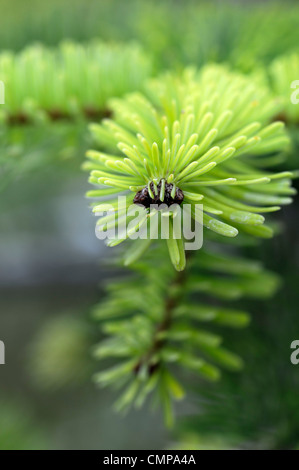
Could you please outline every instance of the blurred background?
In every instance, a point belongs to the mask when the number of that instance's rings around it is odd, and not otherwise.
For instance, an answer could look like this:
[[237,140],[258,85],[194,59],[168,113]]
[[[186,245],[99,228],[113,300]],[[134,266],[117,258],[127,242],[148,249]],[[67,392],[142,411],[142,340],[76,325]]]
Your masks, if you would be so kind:
[[[100,338],[100,333],[90,316],[91,307],[101,299],[106,281],[115,277],[117,271],[109,266],[110,251],[94,235],[95,222],[84,194],[88,190],[87,175],[79,169],[90,142],[86,121],[73,124],[62,122],[39,130],[16,126],[7,144],[5,130],[1,128],[0,183],[0,339],[6,344],[6,366],[0,366],[0,449],[92,449],[239,448],[296,448],[299,444],[299,408],[298,401],[299,367],[290,363],[290,343],[299,336],[298,287],[299,247],[298,200],[277,215],[283,229],[274,239],[260,245],[247,248],[247,254],[262,260],[268,268],[280,274],[283,286],[274,298],[266,302],[241,302],[239,306],[253,313],[251,325],[245,331],[225,332],[225,341],[245,359],[245,369],[239,374],[224,373],[221,383],[215,385],[193,382],[187,400],[179,407],[179,418],[174,430],[165,430],[160,413],[153,414],[146,408],[123,417],[112,412],[114,398],[109,391],[97,389],[90,379],[99,366],[91,357],[91,348]],[[98,38],[110,44],[137,43],[150,62],[152,75],[169,68],[178,69],[190,64],[198,66],[210,61],[225,62],[246,73],[267,66],[277,57],[286,53],[298,53],[299,39],[297,2],[233,2],[106,0],[53,0],[47,3],[36,0],[0,1],[0,49],[18,52],[37,42],[54,48],[66,38],[81,43]],[[287,166],[298,167],[299,118],[289,125],[295,144]]]

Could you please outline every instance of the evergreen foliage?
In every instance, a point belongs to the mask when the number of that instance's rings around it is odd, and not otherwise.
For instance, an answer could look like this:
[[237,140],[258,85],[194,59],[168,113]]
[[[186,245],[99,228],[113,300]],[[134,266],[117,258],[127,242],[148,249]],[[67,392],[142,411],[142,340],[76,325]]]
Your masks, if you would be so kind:
[[[113,119],[105,119],[101,125],[92,125],[91,129],[96,141],[105,151],[90,151],[86,154],[90,161],[84,164],[85,169],[91,170],[89,181],[99,187],[87,195],[94,197],[105,197],[104,203],[95,205],[94,213],[108,211],[107,215],[99,221],[99,230],[106,231],[111,222],[111,210],[117,212],[118,222],[135,200],[136,194],[146,188],[153,201],[157,194],[162,204],[166,193],[165,187],[170,185],[172,199],[178,189],[184,193],[183,207],[187,202],[191,207],[192,217],[210,230],[227,237],[235,237],[240,231],[263,238],[271,237],[273,231],[264,224],[265,217],[260,214],[278,210],[281,205],[291,203],[290,197],[294,192],[290,185],[291,172],[271,172],[268,168],[276,157],[288,147],[289,141],[282,122],[272,122],[282,106],[281,100],[272,96],[268,89],[255,84],[248,77],[228,70],[222,66],[210,65],[197,72],[188,69],[181,77],[167,75],[153,81],[144,94],[134,93],[122,100],[112,100]],[[185,268],[184,238],[173,238],[168,244],[170,257],[176,269],[181,270]],[[144,208],[144,218],[122,236],[108,241],[109,245],[114,246],[122,242],[134,231],[138,232],[143,226],[150,223],[151,215],[148,208]],[[149,240],[139,240],[134,249],[140,254],[148,248]],[[119,209],[116,196],[125,191],[126,204]],[[203,203],[203,213],[195,207],[198,202]],[[126,265],[131,263],[131,251],[126,260]]]

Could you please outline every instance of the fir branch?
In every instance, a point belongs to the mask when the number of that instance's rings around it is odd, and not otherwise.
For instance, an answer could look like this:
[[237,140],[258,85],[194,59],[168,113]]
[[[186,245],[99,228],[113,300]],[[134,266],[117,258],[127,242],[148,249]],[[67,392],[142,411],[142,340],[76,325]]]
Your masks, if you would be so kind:
[[270,65],[269,70],[269,75],[270,83],[275,93],[279,96],[283,97],[284,101],[284,106],[282,111],[278,117],[289,125],[292,126],[299,126],[299,120],[298,93],[296,90],[298,89],[299,71],[299,54],[294,52],[290,54],[288,53],[276,58]]
[[[91,125],[95,140],[106,152],[90,150],[84,168],[91,171],[90,182],[98,187],[88,195],[92,197],[105,198],[105,202],[94,206],[93,212],[105,211],[110,201],[113,215],[118,209],[115,196],[126,191],[125,205],[119,209],[120,215],[134,202],[142,205],[145,215],[143,223],[148,224],[149,206],[154,202],[165,202],[169,207],[174,201],[182,204],[203,201],[203,225],[211,231],[228,238],[234,237],[240,232],[241,236],[269,238],[273,230],[264,224],[264,217],[260,214],[278,210],[282,204],[288,204],[293,193],[290,172],[273,173],[267,169],[269,165],[267,161],[286,149],[290,143],[281,122],[272,122],[283,103],[273,96],[270,90],[256,81],[221,66],[210,65],[198,72],[188,69],[180,76],[166,74],[151,82],[143,94],[137,93],[129,95],[123,100],[112,100],[113,119],[105,119],[101,125]],[[98,359],[119,358],[123,362],[96,375],[96,381],[101,385],[128,386],[115,405],[118,410],[128,410],[132,405],[140,407],[150,393],[163,407],[166,423],[171,426],[173,419],[172,399],[181,399],[184,395],[184,389],[172,373],[174,366],[188,369],[209,380],[217,380],[220,375],[219,365],[237,371],[242,365],[242,359],[221,346],[222,338],[213,331],[202,330],[201,323],[239,328],[248,324],[248,315],[244,312],[212,304],[216,301],[234,301],[244,296],[265,298],[277,288],[278,281],[276,276],[266,271],[257,263],[224,255],[202,248],[188,263],[188,273],[183,272],[186,263],[182,239],[167,239],[167,248],[158,242],[157,252],[148,250],[151,239],[131,240],[131,247],[124,253],[124,264],[138,271],[138,288],[134,278],[110,287],[110,296],[95,309],[95,317],[103,323],[103,333],[109,336],[94,350]],[[111,225],[111,217],[109,213],[100,220],[103,232]],[[114,246],[129,238],[121,236],[107,243]],[[171,265],[165,258],[167,251],[178,273],[173,272]],[[202,297],[214,300],[203,304]],[[139,224],[131,229],[132,233],[140,228]],[[193,302],[199,293],[201,302]],[[138,260],[142,254],[146,259],[142,262]],[[206,231],[205,240],[211,238]],[[196,221],[196,211],[191,213]]]

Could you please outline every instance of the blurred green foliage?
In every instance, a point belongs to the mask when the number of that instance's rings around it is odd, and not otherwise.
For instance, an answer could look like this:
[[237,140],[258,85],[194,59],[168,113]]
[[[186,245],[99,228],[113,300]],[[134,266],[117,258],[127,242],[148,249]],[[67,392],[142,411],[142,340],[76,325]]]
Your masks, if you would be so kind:
[[[139,86],[144,78],[168,68],[179,70],[190,64],[200,66],[207,62],[224,62],[271,85],[276,93],[285,99],[284,119],[288,125],[294,146],[290,152],[292,169],[298,165],[297,151],[299,147],[298,109],[289,105],[290,81],[299,79],[298,49],[299,39],[298,19],[299,7],[298,2],[243,2],[156,0],[100,0],[53,0],[49,2],[34,0],[0,0],[0,42],[2,63],[6,60],[7,76],[0,78],[8,82],[8,106],[2,113],[0,153],[0,190],[13,182],[20,191],[22,174],[48,165],[60,171],[71,171],[77,174],[89,139],[83,109],[96,99],[97,108],[103,109],[111,96],[118,96]],[[240,247],[243,254],[255,258],[262,258],[275,269],[279,268],[288,285],[283,295],[272,302],[257,304],[251,328],[240,336],[221,330],[227,344],[245,359],[246,370],[238,375],[225,373],[216,390],[203,383],[191,386],[197,412],[178,427],[179,448],[218,448],[235,447],[295,448],[299,441],[297,394],[298,381],[285,350],[298,328],[296,292],[299,277],[292,263],[298,262],[298,253],[289,251],[296,245],[295,213],[291,212],[286,221],[295,237],[289,238],[273,252],[257,247]],[[69,318],[45,323],[32,344],[36,357],[31,364],[36,390],[42,382],[50,391],[72,383],[82,359],[82,347],[89,344],[83,332]],[[213,302],[220,311],[218,296],[237,301],[245,294],[271,294],[278,285],[277,277],[264,272],[254,263],[236,264],[228,258],[206,262],[206,267],[221,272],[218,280],[213,270],[199,285],[201,292],[193,295],[193,300],[202,302],[202,296],[212,295]],[[0,405],[1,422],[0,449],[47,448],[40,426],[21,405],[2,399]],[[119,322],[104,328],[115,337],[115,343],[126,333],[127,347],[133,347],[136,335],[148,337],[156,320],[149,307],[141,301],[142,313],[129,325]],[[67,92],[72,88],[76,103],[64,93],[59,95],[55,104],[64,112],[76,117],[75,122],[61,119],[50,123],[48,110],[57,86],[52,79],[58,56],[67,60],[60,70]],[[128,284],[122,282],[111,287],[124,294],[121,302],[108,298],[95,313],[98,317],[108,312],[124,314],[123,299],[128,297],[128,306],[132,300]],[[201,344],[204,353],[214,360],[237,366],[239,359]],[[168,268],[157,261],[145,290],[157,283]],[[15,115],[26,112],[35,125],[24,126],[19,122],[5,123],[8,115]],[[43,86],[35,88],[29,74],[24,80],[24,64],[29,61]],[[183,392],[179,384],[169,374],[166,379],[173,395],[180,399]],[[195,341],[191,323],[175,341]],[[95,354],[102,357],[118,350],[104,341]],[[217,311],[209,307],[201,311],[206,321],[217,322]],[[161,392],[168,421],[172,419],[167,395],[162,381]],[[138,392],[135,382],[119,405],[124,406]],[[231,310],[222,319],[247,321],[247,315],[235,316]],[[107,45],[100,43],[101,54],[95,53],[94,40],[107,41]],[[75,50],[80,57],[75,66],[68,60]],[[160,284],[162,304],[168,291],[162,280]],[[137,347],[133,350],[137,359],[144,358],[144,350]],[[105,93],[96,86],[99,75],[106,85]],[[241,277],[230,286],[230,275],[241,273]],[[243,300],[237,308],[255,310]],[[46,57],[44,70],[37,72],[42,57]],[[198,370],[199,363],[190,358],[189,365]],[[135,279],[148,275],[141,265],[141,272]],[[138,406],[149,390],[136,400]],[[88,116],[99,121],[101,115]],[[201,262],[205,271],[205,253]],[[50,348],[56,354],[47,356]],[[226,253],[230,253],[231,246],[227,245]],[[151,299],[152,291],[144,294]],[[99,56],[103,62],[95,64]],[[185,305],[190,312],[192,304]]]
[[48,392],[62,388],[81,384],[88,380],[93,370],[90,354],[90,350],[92,345],[92,336],[88,327],[84,322],[65,314],[52,319],[43,325],[43,329],[39,331],[37,337],[32,341],[28,358],[28,370],[36,387]]
[[1,108],[1,118],[8,125],[37,123],[49,120],[55,121],[84,118],[98,120],[108,114],[107,103],[109,98],[120,96],[131,91],[135,91],[141,88],[146,78],[150,76],[152,69],[151,63],[148,58],[136,44],[106,44],[97,40],[86,44],[80,44],[69,41],[65,41],[56,48],[50,49],[40,45],[28,47],[17,54],[9,51],[0,53],[0,76],[5,85],[5,102]]

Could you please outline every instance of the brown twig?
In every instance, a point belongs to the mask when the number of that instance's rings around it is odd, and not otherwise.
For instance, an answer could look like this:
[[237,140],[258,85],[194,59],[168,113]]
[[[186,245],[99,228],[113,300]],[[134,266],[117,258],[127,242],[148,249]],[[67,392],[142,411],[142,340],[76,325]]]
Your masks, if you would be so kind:
[[[178,289],[180,290],[174,294],[171,294],[166,298],[164,312],[161,321],[157,326],[154,333],[153,337],[153,341],[151,346],[146,354],[139,361],[134,368],[134,372],[137,374],[143,364],[148,364],[148,370],[150,376],[156,371],[159,366],[159,363],[151,364],[151,360],[156,353],[163,348],[166,342],[166,338],[161,338],[161,333],[168,331],[172,324],[173,318],[173,312],[181,298],[182,289]],[[176,286],[183,287],[186,279],[186,271],[181,271],[177,273],[177,274],[171,285]]]

